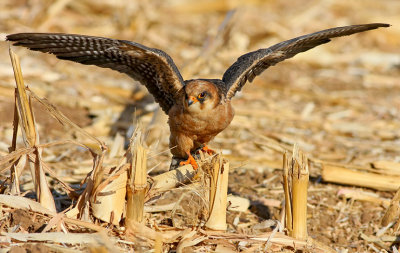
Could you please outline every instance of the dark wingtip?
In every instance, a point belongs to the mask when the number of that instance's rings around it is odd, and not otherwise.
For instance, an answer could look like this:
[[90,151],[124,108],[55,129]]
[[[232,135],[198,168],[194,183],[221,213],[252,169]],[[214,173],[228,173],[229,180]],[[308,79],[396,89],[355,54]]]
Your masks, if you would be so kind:
[[392,26],[391,24],[383,23],[369,23],[371,24],[367,24],[365,25],[369,27],[368,31],[369,30],[376,29],[382,27],[388,27]]
[[19,34],[10,34],[6,36],[6,41],[15,41],[19,39],[17,38]]
[[17,33],[15,34],[11,34],[7,35],[5,40],[8,41],[12,42],[12,45],[17,46],[24,46],[19,42],[21,41],[25,39],[26,39],[26,34],[22,33]]
[[6,35],[6,40],[9,41],[16,42],[25,40],[29,40],[34,39],[38,36],[39,40],[40,38],[41,37],[37,35],[47,35],[44,33],[15,33],[13,34]]
[[391,24],[383,23],[375,23],[380,27],[388,27],[393,26]]

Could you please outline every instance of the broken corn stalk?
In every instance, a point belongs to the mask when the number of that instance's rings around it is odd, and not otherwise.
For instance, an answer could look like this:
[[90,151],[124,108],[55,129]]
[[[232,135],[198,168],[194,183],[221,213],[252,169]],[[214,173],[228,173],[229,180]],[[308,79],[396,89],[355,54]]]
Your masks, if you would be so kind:
[[213,166],[212,168],[209,183],[210,181],[209,192],[209,216],[208,220],[205,225],[207,228],[215,230],[226,230],[227,226],[226,221],[227,195],[228,184],[229,166],[229,162],[218,155],[213,159]]
[[308,159],[299,149],[295,143],[292,156],[289,160],[287,153],[284,154],[283,169],[283,184],[285,196],[286,227],[289,235],[295,238],[304,240],[307,239],[307,191],[309,179]]

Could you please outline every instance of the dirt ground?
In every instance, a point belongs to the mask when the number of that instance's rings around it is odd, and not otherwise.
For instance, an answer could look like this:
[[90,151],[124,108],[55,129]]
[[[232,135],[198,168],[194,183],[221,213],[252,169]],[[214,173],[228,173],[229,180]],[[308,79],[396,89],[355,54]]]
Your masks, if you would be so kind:
[[[272,148],[278,144],[291,150],[295,143],[312,159],[329,163],[342,164],[369,169],[378,161],[400,162],[400,14],[400,2],[395,0],[377,1],[330,1],[249,1],[245,4],[238,1],[186,1],[182,0],[154,1],[87,1],[3,0],[0,4],[0,36],[20,32],[57,32],[93,35],[129,40],[166,51],[174,60],[185,79],[201,78],[221,78],[225,70],[242,54],[301,35],[336,26],[377,22],[390,23],[391,27],[340,38],[271,67],[244,88],[232,101],[236,114],[232,124],[214,139],[210,146],[223,154],[230,162],[229,193],[251,200],[250,208],[244,212],[228,211],[228,231],[234,233],[250,233],[273,230],[266,225],[262,229],[254,225],[270,220],[280,220],[284,197],[282,187],[282,151]],[[116,133],[127,137],[139,123],[146,127],[152,120],[157,107],[152,98],[142,86],[128,77],[113,71],[59,60],[52,56],[19,48],[12,48],[20,57],[25,82],[38,96],[46,98],[75,123],[112,147]],[[342,183],[330,183],[323,179],[321,163],[311,161],[308,197],[308,235],[339,252],[395,252],[394,247],[399,247],[399,232],[392,227],[382,230],[381,220],[387,208],[383,203],[393,198],[395,190],[379,190]],[[87,151],[72,145],[64,145],[45,150],[43,156],[59,178],[76,188],[92,168],[92,158]],[[15,82],[8,54],[9,42],[0,42],[0,156],[6,156],[12,139]],[[149,152],[148,167],[153,175],[168,171],[171,159],[168,149],[169,134],[165,117],[159,117],[153,128],[158,129],[148,139]],[[50,218],[0,205],[0,232],[39,232]],[[146,214],[148,224],[168,225],[182,228],[199,225],[195,208],[184,208],[201,204],[193,195],[181,201],[178,211]],[[39,127],[40,143],[80,138],[75,132],[62,126],[38,103],[34,103],[35,116]],[[10,244],[0,238],[0,251],[16,247],[10,252],[35,252],[60,249],[53,245],[17,242]],[[73,204],[64,191],[52,177],[48,177],[58,212]],[[22,193],[29,197],[34,196],[31,176],[27,168],[20,179]],[[344,197],[341,192],[354,191],[369,195],[380,201],[365,201]],[[182,195],[187,188],[166,193],[158,203],[169,203]],[[251,252],[263,250],[236,243],[236,250]],[[187,252],[206,252],[216,248],[202,248],[200,243]],[[0,184],[5,184],[10,171],[0,174]],[[164,247],[165,251],[174,250],[174,244]],[[17,146],[22,147],[24,143],[19,138]],[[120,247],[132,250],[127,243]],[[395,240],[384,240],[393,235]]]

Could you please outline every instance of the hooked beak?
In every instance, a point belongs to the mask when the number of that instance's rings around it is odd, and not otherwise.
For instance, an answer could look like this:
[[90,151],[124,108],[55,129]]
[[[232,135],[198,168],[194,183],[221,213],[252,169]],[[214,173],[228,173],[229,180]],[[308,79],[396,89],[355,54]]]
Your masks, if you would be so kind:
[[190,96],[188,100],[188,106],[189,106],[197,102],[199,102],[197,98],[193,96]]

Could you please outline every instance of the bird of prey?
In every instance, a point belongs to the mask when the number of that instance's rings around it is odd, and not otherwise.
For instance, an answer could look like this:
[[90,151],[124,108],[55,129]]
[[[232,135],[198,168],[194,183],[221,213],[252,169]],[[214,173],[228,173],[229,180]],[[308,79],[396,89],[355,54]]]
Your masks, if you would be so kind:
[[191,154],[199,149],[210,154],[215,152],[207,147],[207,143],[228,126],[234,117],[234,110],[230,102],[236,92],[240,91],[246,82],[252,82],[255,77],[271,66],[317,46],[329,42],[331,38],[349,35],[391,25],[383,23],[371,23],[332,28],[305,35],[281,42],[268,48],[263,48],[243,55],[226,70],[221,79],[200,79],[184,80],[170,56],[161,50],[149,47],[130,41],[82,35],[53,33],[21,33],[8,35],[7,40],[12,41],[14,45],[27,47],[32,50],[54,54],[60,59],[68,60],[88,65],[96,65],[100,67],[112,69],[126,74],[143,84],[153,96],[155,100],[169,117],[170,134],[170,145],[172,156],[184,159],[181,164],[191,164],[195,169],[199,167]]

